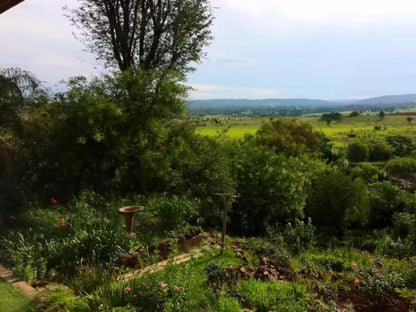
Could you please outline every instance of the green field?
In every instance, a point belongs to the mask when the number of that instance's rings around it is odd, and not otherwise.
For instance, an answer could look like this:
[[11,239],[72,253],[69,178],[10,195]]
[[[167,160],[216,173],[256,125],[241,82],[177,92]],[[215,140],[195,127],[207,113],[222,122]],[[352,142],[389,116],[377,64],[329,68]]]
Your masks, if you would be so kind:
[[4,280],[0,279],[0,312],[22,312],[29,311],[30,307],[30,301],[21,293],[10,285]]
[[[333,142],[335,147],[340,147],[345,146],[351,139],[351,133],[355,134],[356,138],[365,139],[384,140],[385,136],[401,134],[416,140],[416,133],[413,124],[416,123],[416,118],[409,125],[405,116],[387,116],[382,120],[377,116],[370,116],[362,115],[354,118],[344,117],[341,122],[332,123],[328,126],[325,122],[320,121],[319,117],[299,117],[298,119],[308,122],[316,129],[321,131]],[[243,138],[245,134],[255,134],[262,125],[270,120],[270,118],[231,118],[225,116],[221,117],[214,117],[218,120],[217,125],[213,119],[202,121],[197,129],[200,134],[215,137],[226,136],[230,138]],[[380,130],[375,129],[376,125]]]

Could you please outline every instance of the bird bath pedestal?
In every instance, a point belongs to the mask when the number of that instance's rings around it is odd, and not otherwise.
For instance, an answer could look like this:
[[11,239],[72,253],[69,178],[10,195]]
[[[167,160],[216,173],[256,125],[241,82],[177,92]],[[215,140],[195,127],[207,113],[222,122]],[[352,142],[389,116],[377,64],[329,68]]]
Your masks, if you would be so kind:
[[127,232],[131,235],[135,234],[133,232],[134,215],[139,212],[143,210],[145,208],[142,206],[127,206],[119,209],[119,212],[124,215],[125,219],[126,227]]

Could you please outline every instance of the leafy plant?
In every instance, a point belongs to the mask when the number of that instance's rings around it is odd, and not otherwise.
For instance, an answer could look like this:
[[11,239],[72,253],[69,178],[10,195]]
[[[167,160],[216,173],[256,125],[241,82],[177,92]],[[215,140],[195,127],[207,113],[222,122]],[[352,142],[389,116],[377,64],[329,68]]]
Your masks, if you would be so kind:
[[259,312],[278,311],[278,312],[289,311],[293,312],[298,311],[300,312],[305,310],[306,302],[306,286],[296,283],[292,283],[266,282],[251,279],[241,282],[238,286],[238,293],[251,305]]

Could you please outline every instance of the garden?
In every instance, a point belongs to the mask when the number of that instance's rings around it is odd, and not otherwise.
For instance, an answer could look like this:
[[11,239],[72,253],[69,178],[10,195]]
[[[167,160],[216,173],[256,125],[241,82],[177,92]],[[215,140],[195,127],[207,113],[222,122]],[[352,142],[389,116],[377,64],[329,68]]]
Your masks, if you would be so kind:
[[[416,307],[416,144],[411,121],[404,116],[376,115],[366,116],[365,112],[343,113],[335,112],[317,117],[232,120],[228,117],[214,116],[215,124],[226,124],[205,133],[201,121],[187,115],[186,104],[190,89],[186,84],[187,75],[203,55],[203,49],[211,40],[212,9],[207,1],[121,1],[98,1],[80,0],[80,7],[68,13],[86,38],[90,49],[110,68],[105,75],[89,79],[81,76],[67,79],[62,87],[54,91],[47,88],[30,72],[16,68],[0,69],[0,255],[0,264],[12,271],[13,279],[25,281],[38,295],[31,301],[0,278],[0,311],[27,311],[183,312],[192,311],[293,311],[413,311]],[[131,224],[124,218],[136,211]],[[118,37],[121,28],[128,38]],[[237,132],[227,136],[234,126]],[[326,120],[332,114],[337,120]]]

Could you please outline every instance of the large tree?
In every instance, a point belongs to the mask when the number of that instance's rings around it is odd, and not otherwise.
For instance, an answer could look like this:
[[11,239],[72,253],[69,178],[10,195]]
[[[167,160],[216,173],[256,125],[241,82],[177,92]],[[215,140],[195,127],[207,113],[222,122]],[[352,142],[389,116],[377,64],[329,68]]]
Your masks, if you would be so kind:
[[159,69],[167,69],[185,73],[192,69],[190,62],[198,62],[203,54],[202,48],[211,41],[210,29],[213,19],[212,11],[208,0],[77,0],[81,3],[78,8],[70,10],[70,18],[73,24],[79,28],[81,35],[79,39],[86,45],[89,50],[97,55],[97,59],[104,60],[107,66],[118,67],[122,72],[133,67],[133,65],[139,65],[146,70]]

